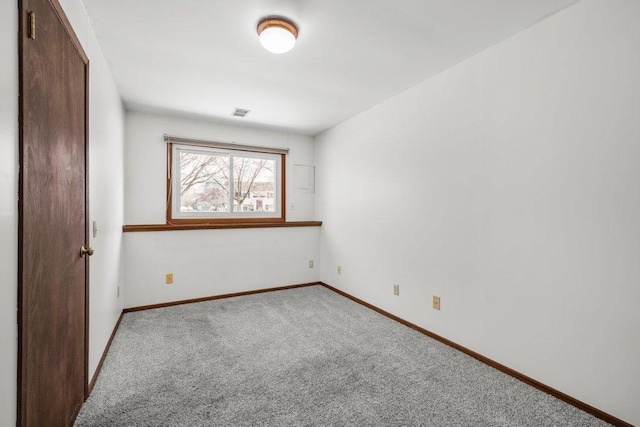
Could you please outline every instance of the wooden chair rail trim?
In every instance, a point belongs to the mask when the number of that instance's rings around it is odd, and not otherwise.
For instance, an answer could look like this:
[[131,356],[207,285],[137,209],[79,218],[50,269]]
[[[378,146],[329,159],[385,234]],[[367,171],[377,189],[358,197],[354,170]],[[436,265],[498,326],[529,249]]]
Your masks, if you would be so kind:
[[292,221],[288,222],[284,222],[262,223],[258,222],[246,223],[230,223],[208,224],[153,224],[123,225],[123,232],[143,232],[166,231],[197,230],[220,229],[260,228],[314,227],[318,227],[322,225],[322,221]]

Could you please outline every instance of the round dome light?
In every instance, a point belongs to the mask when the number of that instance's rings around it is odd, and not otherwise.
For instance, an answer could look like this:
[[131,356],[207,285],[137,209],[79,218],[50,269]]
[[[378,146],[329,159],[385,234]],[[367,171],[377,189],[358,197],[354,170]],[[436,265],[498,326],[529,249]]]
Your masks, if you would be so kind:
[[298,30],[294,23],[282,18],[263,18],[257,26],[257,31],[261,45],[270,52],[277,54],[281,54],[290,51],[295,45],[298,33]]

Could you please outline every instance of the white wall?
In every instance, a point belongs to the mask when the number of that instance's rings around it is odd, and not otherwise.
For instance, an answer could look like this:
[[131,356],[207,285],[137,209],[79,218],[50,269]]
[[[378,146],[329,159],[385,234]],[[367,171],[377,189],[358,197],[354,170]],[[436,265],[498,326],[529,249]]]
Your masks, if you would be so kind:
[[[319,281],[319,227],[305,227],[301,228],[283,228],[125,233],[125,302],[128,307],[308,282]],[[287,159],[287,221],[312,220],[314,211],[314,194],[293,192],[292,168],[294,164],[314,165],[312,137],[274,131],[232,126],[198,120],[128,111],[126,115],[125,224],[164,224],[166,220],[166,146],[162,134],[199,139],[290,149]],[[174,273],[174,285],[165,285],[166,273]],[[308,267],[308,260],[316,261],[313,270]]]
[[[313,165],[313,137],[277,131],[226,125],[207,121],[128,111],[126,115],[126,138],[127,142],[125,156],[126,160],[125,181],[125,224],[166,224],[166,180],[167,154],[163,134],[174,136],[231,143],[279,148],[289,148],[286,167],[287,179],[287,203],[286,220],[291,221],[312,220],[314,215],[314,193],[297,193],[293,191],[292,171],[295,164]],[[293,203],[296,209],[291,209]]]
[[[640,83],[640,2],[633,0],[585,0],[560,13],[316,137],[317,190],[316,217],[325,221],[321,230],[322,280],[626,421],[640,425],[640,312],[637,306],[640,299]],[[442,297],[442,311],[430,309],[433,294]],[[392,296],[393,283],[400,284],[400,297]]]
[[97,221],[98,232],[95,238],[91,237],[90,244],[96,252],[90,259],[89,375],[91,379],[122,309],[122,300],[117,297],[116,287],[122,284],[121,254],[123,214],[123,177],[124,111],[117,88],[87,16],[83,4],[78,0],[59,0],[90,61],[90,100],[89,111],[90,115],[89,170],[90,199],[89,206],[91,221]]
[[17,45],[18,19],[17,2],[0,2],[0,88],[0,243],[0,304],[0,426],[14,426],[16,411],[17,337],[17,213],[18,149],[18,62]]
[[[319,227],[303,227],[299,228],[270,228],[175,231],[130,233],[125,234],[126,259],[125,264],[126,289],[125,302],[130,307],[260,289],[319,281]],[[174,283],[170,286],[165,284],[165,273],[174,273]],[[308,268],[308,260],[315,260],[315,268]]]

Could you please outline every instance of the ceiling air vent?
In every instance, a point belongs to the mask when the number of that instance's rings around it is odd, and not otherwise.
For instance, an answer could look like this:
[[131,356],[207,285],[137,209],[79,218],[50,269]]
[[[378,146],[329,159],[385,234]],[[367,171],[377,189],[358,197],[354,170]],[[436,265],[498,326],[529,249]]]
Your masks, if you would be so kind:
[[238,108],[235,108],[232,113],[233,116],[240,117],[245,117],[250,111],[250,110]]

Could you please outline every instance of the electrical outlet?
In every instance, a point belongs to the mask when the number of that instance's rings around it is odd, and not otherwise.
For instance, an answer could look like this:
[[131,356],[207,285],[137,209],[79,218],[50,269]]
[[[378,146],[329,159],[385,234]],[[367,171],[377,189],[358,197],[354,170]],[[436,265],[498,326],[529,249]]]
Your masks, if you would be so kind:
[[341,265],[338,265],[337,268],[337,273],[340,274],[341,274],[342,270]]
[[120,288],[118,285],[116,288],[116,295],[118,299],[120,295]]
[[98,233],[97,223],[98,222],[94,221],[92,223],[92,230],[93,238],[96,238]]
[[173,274],[171,273],[167,274],[166,275],[166,284],[173,284]]
[[399,296],[399,285],[395,284],[393,286],[393,294],[397,296]]
[[440,297],[434,295],[433,298],[433,309],[438,310],[440,310]]
[[314,268],[314,262],[313,260],[309,260],[309,268]]

